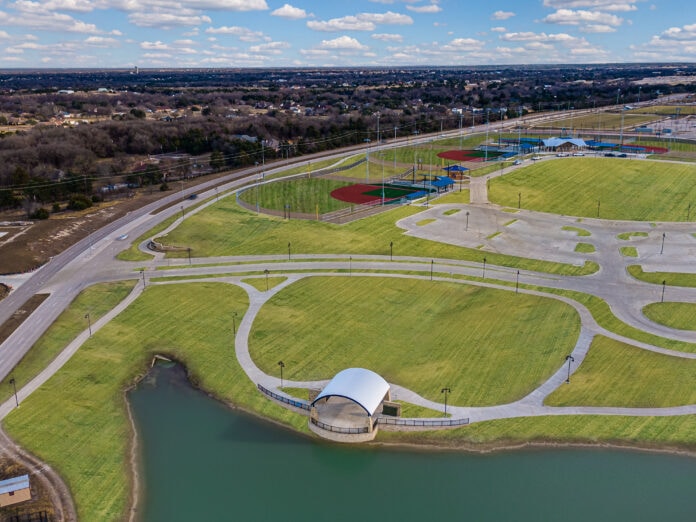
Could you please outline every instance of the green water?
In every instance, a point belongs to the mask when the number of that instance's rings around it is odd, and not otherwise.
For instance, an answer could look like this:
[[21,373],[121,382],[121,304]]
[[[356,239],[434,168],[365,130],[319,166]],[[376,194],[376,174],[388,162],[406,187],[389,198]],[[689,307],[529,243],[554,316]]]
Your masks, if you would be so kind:
[[143,450],[145,501],[141,509],[144,522],[262,521],[271,520],[391,521],[452,520],[494,521],[690,521],[696,520],[696,459],[626,451],[555,450],[508,452],[493,455],[385,450],[381,448],[335,446],[311,440],[227,408],[190,387],[181,368],[159,366],[130,396]]

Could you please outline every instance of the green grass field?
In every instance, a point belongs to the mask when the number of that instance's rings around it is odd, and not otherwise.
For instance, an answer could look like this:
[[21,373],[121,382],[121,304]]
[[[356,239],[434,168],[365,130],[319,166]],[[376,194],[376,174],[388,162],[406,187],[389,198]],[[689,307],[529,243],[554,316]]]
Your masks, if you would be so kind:
[[261,208],[281,211],[285,208],[289,208],[291,212],[314,214],[318,208],[320,214],[350,207],[350,203],[344,202],[331,197],[331,191],[352,184],[348,182],[344,182],[319,177],[321,178],[303,178],[279,181],[250,188],[240,193],[240,199],[250,205],[254,206],[258,203]]
[[[404,255],[482,261],[481,251],[406,236],[395,224],[399,219],[419,213],[424,208],[413,206],[401,206],[380,214],[339,226],[327,223],[305,220],[290,220],[260,215],[240,209],[231,199],[222,201],[188,219],[164,238],[158,239],[170,244],[191,246],[193,257],[205,257],[230,255],[287,254],[287,244],[291,243],[291,252],[311,253],[368,255],[373,254],[389,255],[389,243],[394,242],[394,255]],[[565,264],[518,258],[487,252],[488,261],[493,264],[546,272],[582,275],[595,272],[597,264],[589,263],[581,267]],[[167,256],[176,257],[185,257],[187,252],[171,253]]]
[[645,221],[685,221],[687,208],[692,202],[696,202],[696,187],[692,166],[610,158],[565,158],[561,160],[542,162],[517,171],[504,177],[491,180],[489,194],[491,201],[509,207],[516,207],[518,203],[518,193],[522,194],[522,204],[525,209],[583,217],[597,217],[599,205],[599,217],[606,219]]
[[641,265],[632,265],[627,268],[628,273],[635,278],[645,282],[661,285],[664,280],[668,286],[696,287],[696,274],[690,273],[660,272],[643,272]]
[[124,282],[108,283],[94,285],[82,291],[46,332],[32,347],[26,355],[7,377],[0,384],[0,401],[4,401],[11,396],[12,388],[8,384],[9,378],[15,378],[18,387],[23,386],[44,369],[77,335],[88,327],[85,315],[90,313],[90,320],[94,323],[127,296],[135,285],[133,280]]
[[[559,130],[566,129],[567,131],[580,129],[600,132],[603,131],[616,131],[621,129],[621,113],[599,112],[595,114],[580,115],[572,117],[569,113],[566,117],[550,122],[542,122],[531,127],[559,129]],[[626,130],[633,127],[649,124],[659,118],[649,114],[640,114],[627,111],[624,115],[624,119],[623,123]]]
[[[295,415],[263,397],[242,371],[235,360],[231,329],[231,311],[238,311],[240,320],[247,306],[247,297],[240,288],[218,283],[196,283],[164,286],[150,286],[136,302],[91,338],[59,372],[6,418],[4,426],[12,437],[58,471],[68,484],[77,504],[79,519],[104,522],[123,520],[130,487],[130,473],[127,454],[131,432],[125,409],[124,390],[147,370],[154,354],[164,354],[185,364],[193,382],[213,395],[305,431],[307,418]],[[46,343],[58,342],[58,336],[52,332]],[[72,307],[70,314],[82,314],[82,307]],[[222,308],[230,313],[221,315]]]
[[[358,366],[372,369],[389,381],[409,388],[432,400],[440,400],[440,387],[451,386],[451,404],[466,405],[492,405],[519,399],[534,389],[563,364],[564,355],[573,349],[579,330],[579,318],[574,309],[563,303],[550,299],[464,285],[416,280],[352,276],[348,277],[319,277],[301,280],[279,293],[261,310],[250,339],[251,356],[265,373],[275,373],[277,361],[282,359],[286,365],[286,378],[290,380],[328,379],[344,368]],[[494,312],[505,309],[504,314]]]
[[696,389],[693,385],[696,372],[696,360],[683,359],[642,350],[602,336],[596,336],[587,356],[577,371],[572,375],[570,384],[562,386],[547,397],[545,404],[553,406],[580,406],[647,407],[661,407],[678,406],[696,403]]
[[576,244],[574,251],[580,253],[594,253],[596,250],[593,244],[580,242]]
[[695,331],[696,329],[696,304],[692,303],[674,302],[661,302],[657,303],[652,303],[644,307],[642,311],[646,317],[655,322],[677,329]]

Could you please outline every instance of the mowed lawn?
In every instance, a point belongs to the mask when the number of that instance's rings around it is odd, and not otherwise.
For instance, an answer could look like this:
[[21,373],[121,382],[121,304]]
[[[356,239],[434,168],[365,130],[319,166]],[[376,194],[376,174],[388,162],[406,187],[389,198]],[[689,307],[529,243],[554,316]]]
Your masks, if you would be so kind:
[[571,377],[571,383],[560,387],[546,399],[545,404],[553,406],[656,407],[680,406],[696,403],[696,360],[679,358],[643,350],[603,336],[596,336],[587,356],[580,367]]
[[643,308],[643,314],[651,320],[658,323],[674,328],[684,330],[696,331],[696,304],[692,303],[676,302],[658,302],[649,304]]
[[276,295],[263,307],[253,327],[250,339],[250,350],[257,365],[268,374],[277,375],[279,359],[285,363],[285,378],[289,380],[310,380],[331,379],[338,371],[351,367],[364,367],[377,372],[390,382],[409,388],[432,400],[441,401],[441,387],[451,387],[451,404],[464,405],[491,405],[509,402],[523,397],[543,382],[564,363],[564,356],[573,349],[579,332],[579,317],[573,308],[557,300],[461,284],[396,278],[351,276],[347,277],[314,277],[301,280]]
[[[420,256],[428,258],[466,259],[481,262],[483,258],[482,251],[407,236],[395,224],[398,220],[421,212],[425,208],[411,205],[398,207],[379,214],[343,225],[338,225],[312,220],[285,219],[262,215],[241,209],[232,199],[225,199],[186,220],[166,236],[156,239],[170,245],[190,246],[192,257],[207,257],[237,255],[287,254],[289,242],[292,253],[321,254],[388,255],[393,242],[393,256]],[[522,269],[581,276],[597,270],[597,264],[587,263],[581,267],[570,265],[489,253],[485,253],[488,263]],[[172,257],[184,257],[188,252],[168,253]]]
[[129,467],[128,452],[131,429],[127,416],[124,392],[135,379],[146,372],[154,354],[166,355],[185,363],[193,382],[217,397],[300,429],[306,426],[306,418],[292,414],[261,395],[242,371],[235,358],[232,331],[232,313],[237,312],[240,321],[248,304],[247,296],[239,287],[217,283],[195,283],[163,286],[150,285],[139,299],[91,338],[61,370],[6,418],[4,426],[11,437],[56,469],[67,482],[76,501],[80,520],[101,522],[124,520],[130,488],[131,471]]
[[599,217],[603,219],[646,221],[684,221],[690,204],[696,201],[696,173],[692,165],[670,164],[660,162],[611,158],[564,158],[559,160],[545,161],[517,171],[507,176],[491,180],[489,194],[491,201],[505,206],[516,207],[520,193],[523,208],[532,210],[583,217],[597,217],[599,205]]
[[240,199],[248,204],[254,206],[258,203],[261,208],[282,211],[286,208],[293,212],[313,214],[318,210],[320,214],[344,208],[350,207],[350,203],[343,202],[331,197],[331,192],[336,189],[353,184],[349,182],[344,182],[323,178],[307,178],[303,177],[275,182],[252,187],[240,193]]

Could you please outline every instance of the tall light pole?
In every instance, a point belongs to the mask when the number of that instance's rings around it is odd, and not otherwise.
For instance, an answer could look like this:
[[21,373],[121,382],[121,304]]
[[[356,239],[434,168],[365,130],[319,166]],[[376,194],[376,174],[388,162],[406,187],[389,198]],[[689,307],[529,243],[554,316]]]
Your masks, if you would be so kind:
[[270,270],[266,269],[264,271],[266,283],[266,291],[270,290],[269,289],[269,285],[268,281],[269,271]]
[[663,233],[662,236],[662,240],[660,252],[660,255],[662,255],[664,250],[664,245],[666,234],[667,233]]
[[18,397],[17,395],[16,382],[14,377],[12,377],[9,381],[10,384],[12,384],[14,390],[14,394],[17,408],[19,407]]
[[86,313],[84,317],[85,317],[86,320],[87,318],[88,324],[89,337],[91,337],[92,336],[91,321],[90,313]]
[[233,335],[237,336],[236,335],[236,322],[237,312],[233,312],[232,316],[233,326]]
[[486,130],[485,151],[485,156],[484,163],[488,162],[487,161],[488,155],[488,149],[489,129],[489,125],[490,121],[489,120],[490,108],[486,108]]
[[282,360],[277,363],[280,369],[280,371],[281,389],[282,389],[284,384],[283,373],[283,369],[285,366],[284,362]]
[[469,218],[470,212],[468,211],[466,211],[466,222],[465,231],[468,231]]
[[449,387],[448,387],[440,389],[442,394],[443,392],[444,396],[444,415],[446,418],[447,414],[447,401],[448,395],[451,391]]
[[666,284],[666,280],[663,280],[662,285],[661,301],[663,304],[664,300],[664,297]]
[[619,151],[621,152],[623,148],[623,144],[624,122],[624,118],[626,110],[624,106],[621,110],[621,116],[620,137],[620,146]]
[[484,257],[483,260],[483,266],[482,275],[482,279],[485,279],[486,260],[486,257]]
[[459,114],[459,125],[460,145],[460,150],[462,150],[463,146],[463,108]]
[[568,364],[568,371],[567,376],[566,383],[570,383],[570,367],[572,362],[574,362],[574,358],[570,355],[566,355],[566,360]]

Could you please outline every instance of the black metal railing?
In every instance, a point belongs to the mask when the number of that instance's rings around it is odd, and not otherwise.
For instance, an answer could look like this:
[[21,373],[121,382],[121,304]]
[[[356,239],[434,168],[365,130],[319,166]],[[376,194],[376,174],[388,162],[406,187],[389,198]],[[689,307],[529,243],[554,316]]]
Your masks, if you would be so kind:
[[346,434],[359,434],[368,433],[368,427],[362,427],[350,428],[333,426],[322,422],[311,417],[311,422],[315,425],[322,429],[332,432]]
[[288,398],[271,391],[260,384],[257,384],[258,389],[263,393],[276,400],[283,403],[303,410],[310,411],[311,407],[307,402],[299,400],[293,399]]
[[439,419],[426,419],[404,418],[392,417],[381,415],[378,418],[378,423],[386,425],[406,426],[415,427],[449,427],[465,425],[469,424],[469,418]]

